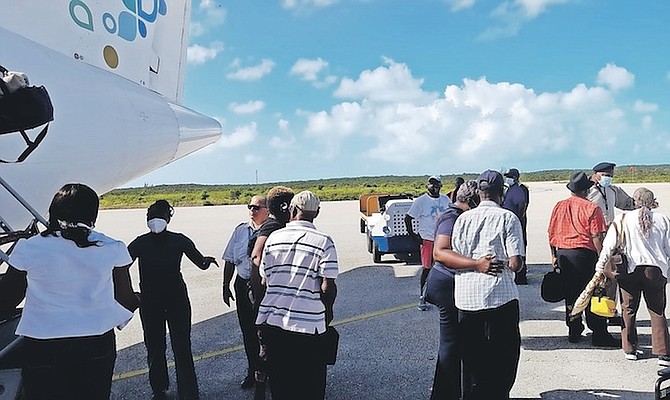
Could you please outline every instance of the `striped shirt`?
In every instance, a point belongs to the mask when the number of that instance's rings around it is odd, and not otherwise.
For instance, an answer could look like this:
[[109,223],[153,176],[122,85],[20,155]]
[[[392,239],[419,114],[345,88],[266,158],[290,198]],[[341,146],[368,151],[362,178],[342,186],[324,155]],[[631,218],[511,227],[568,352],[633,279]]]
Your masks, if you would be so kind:
[[310,221],[290,221],[285,228],[273,232],[268,238],[265,245],[260,273],[266,280],[267,287],[265,296],[260,304],[256,325],[265,324],[279,327],[288,331],[312,334],[325,332],[326,328],[325,307],[321,300],[321,278],[337,278],[339,271],[336,250],[332,239],[327,235],[318,231]]
[[[466,212],[459,216],[454,225],[452,236],[452,246],[455,251],[463,255],[476,259],[489,255],[495,255],[495,259],[507,263],[512,256],[525,256],[524,245],[520,221],[511,211],[503,209],[497,204],[486,199],[476,208]],[[496,308],[520,297],[514,279],[514,273],[508,268],[504,268],[501,274],[494,276],[470,270],[460,270],[455,277],[455,302],[457,308],[467,311],[475,311]]]

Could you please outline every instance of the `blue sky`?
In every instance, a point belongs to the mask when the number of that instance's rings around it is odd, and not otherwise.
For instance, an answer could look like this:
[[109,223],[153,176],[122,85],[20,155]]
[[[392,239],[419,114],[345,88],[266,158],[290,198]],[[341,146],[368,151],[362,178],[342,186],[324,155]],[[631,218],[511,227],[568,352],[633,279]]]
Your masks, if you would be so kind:
[[589,168],[603,160],[624,164],[667,164],[670,145],[670,1],[591,0],[249,0],[239,1],[193,0],[184,105],[220,120],[224,136],[215,144],[134,181],[128,185],[176,183],[252,183],[269,182],[356,176],[446,174],[518,167],[522,172],[563,168]]

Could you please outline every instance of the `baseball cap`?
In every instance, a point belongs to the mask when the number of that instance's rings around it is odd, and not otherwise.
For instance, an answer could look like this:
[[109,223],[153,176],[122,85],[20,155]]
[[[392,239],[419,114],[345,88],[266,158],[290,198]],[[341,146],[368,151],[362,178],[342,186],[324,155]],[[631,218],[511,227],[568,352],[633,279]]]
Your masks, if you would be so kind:
[[440,176],[436,175],[433,175],[428,178],[428,182],[432,181],[432,180],[436,181],[441,184],[442,184],[442,181]]
[[504,180],[502,175],[497,171],[490,170],[486,170],[479,176],[478,181],[479,185],[479,189],[485,191],[502,189],[504,185]]
[[319,210],[320,204],[320,200],[313,192],[306,190],[307,191],[302,191],[295,195],[291,201],[290,206],[292,207],[296,207],[304,211],[310,211],[314,212]]
[[506,177],[514,178],[518,179],[520,176],[519,170],[515,168],[511,168],[503,175]]

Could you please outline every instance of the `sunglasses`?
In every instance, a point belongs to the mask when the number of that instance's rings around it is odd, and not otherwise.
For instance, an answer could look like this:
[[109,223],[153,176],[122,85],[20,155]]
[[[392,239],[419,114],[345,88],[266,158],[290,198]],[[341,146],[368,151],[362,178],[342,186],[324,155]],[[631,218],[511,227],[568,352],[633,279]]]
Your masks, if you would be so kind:
[[266,206],[262,206],[250,204],[246,206],[248,209],[254,211],[258,211],[262,208],[266,208]]

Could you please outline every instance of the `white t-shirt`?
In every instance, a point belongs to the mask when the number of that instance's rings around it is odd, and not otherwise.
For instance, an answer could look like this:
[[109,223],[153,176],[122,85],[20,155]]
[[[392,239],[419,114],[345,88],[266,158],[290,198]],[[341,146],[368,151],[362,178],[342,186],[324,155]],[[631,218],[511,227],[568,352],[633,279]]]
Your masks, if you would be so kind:
[[434,198],[427,194],[423,194],[414,200],[407,214],[413,218],[417,219],[419,224],[418,234],[425,240],[434,241],[435,235],[436,223],[440,215],[446,211],[451,201],[447,196],[441,194],[438,198]]
[[251,265],[249,257],[247,253],[248,251],[249,240],[253,230],[249,222],[245,222],[238,225],[233,232],[230,239],[227,244],[222,257],[223,260],[234,264],[238,275],[243,279],[250,280],[251,272]]
[[108,237],[98,232],[92,231],[88,240],[99,242],[97,246],[79,248],[73,241],[57,236],[36,236],[18,241],[9,258],[9,264],[18,270],[27,272],[27,284],[26,303],[15,334],[40,339],[90,336],[103,334],[116,326],[125,325],[134,315],[115,300],[112,276],[113,269],[131,264],[132,260],[124,243]]

